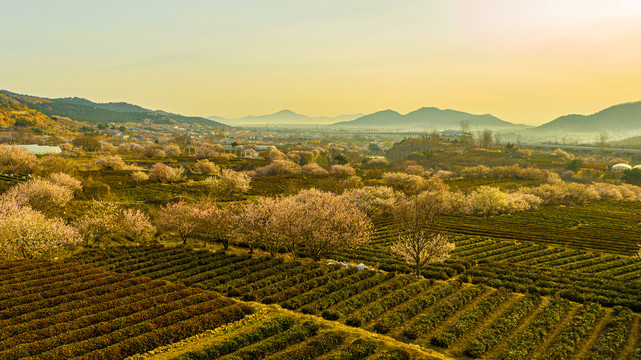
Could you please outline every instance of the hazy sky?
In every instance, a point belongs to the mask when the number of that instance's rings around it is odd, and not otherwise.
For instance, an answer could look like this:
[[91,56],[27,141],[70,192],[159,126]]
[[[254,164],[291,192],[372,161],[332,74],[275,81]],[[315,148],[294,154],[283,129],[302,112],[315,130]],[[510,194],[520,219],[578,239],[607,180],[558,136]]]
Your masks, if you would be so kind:
[[426,105],[477,113],[489,113],[511,122],[539,124],[568,113],[592,113],[613,104],[641,100],[641,0],[543,0],[531,1],[509,0],[297,0],[154,1],[140,0],[116,1],[78,1],[20,0],[0,3],[0,88],[47,97],[80,96],[96,101],[126,101],[147,107],[190,115],[235,117],[276,112],[285,108],[310,115],[337,115],[343,113],[368,113],[389,108],[405,113]]

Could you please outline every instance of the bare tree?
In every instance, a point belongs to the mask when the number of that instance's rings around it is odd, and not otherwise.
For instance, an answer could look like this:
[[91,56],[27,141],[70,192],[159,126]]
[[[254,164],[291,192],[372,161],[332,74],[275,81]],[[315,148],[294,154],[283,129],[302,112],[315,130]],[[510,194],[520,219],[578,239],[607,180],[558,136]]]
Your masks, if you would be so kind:
[[487,129],[484,129],[479,135],[479,141],[480,143],[483,148],[487,149],[491,147],[493,138],[493,134],[491,130]]
[[401,256],[409,263],[415,265],[415,272],[416,276],[421,276],[421,269],[425,264],[435,262],[441,262],[448,258],[450,253],[455,247],[454,243],[450,243],[446,237],[432,231],[434,218],[438,211],[437,206],[430,206],[421,200],[420,196],[416,195],[399,201],[394,210],[394,214],[400,225],[399,230],[398,240],[395,244],[391,246],[391,251]]
[[609,133],[608,135],[607,131],[601,131],[599,134],[599,147],[601,148],[602,152],[603,150],[607,144],[607,142],[609,139]]
[[500,133],[495,133],[494,136],[494,142],[496,146],[500,146],[502,142],[502,137]]
[[461,142],[466,146],[470,143],[472,139],[471,140],[470,126],[469,121],[465,120],[460,122],[460,132]]
[[425,230],[414,233],[407,233],[400,236],[398,241],[391,247],[391,251],[403,257],[409,263],[415,265],[415,272],[416,276],[421,276],[421,268],[426,264],[437,262],[442,262],[449,258],[451,252],[455,247],[454,243],[449,242],[449,239],[441,234],[431,233]]

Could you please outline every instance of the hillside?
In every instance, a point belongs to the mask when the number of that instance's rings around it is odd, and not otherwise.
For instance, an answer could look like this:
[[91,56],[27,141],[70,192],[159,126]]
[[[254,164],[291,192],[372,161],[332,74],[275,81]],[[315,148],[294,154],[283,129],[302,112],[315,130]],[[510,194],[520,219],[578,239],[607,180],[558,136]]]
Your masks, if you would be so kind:
[[69,129],[69,125],[73,125],[73,121],[65,120],[56,120],[33,108],[28,107],[16,99],[9,96],[0,91],[0,126],[5,127],[9,127],[14,126],[18,128],[33,128],[41,130],[46,129],[50,134],[59,135],[68,133]]
[[111,123],[141,123],[149,121],[158,124],[196,124],[214,126],[227,126],[218,122],[200,117],[191,117],[159,111],[148,110],[136,105],[121,102],[115,103],[96,103],[80,98],[72,98],[50,99],[17,94],[6,91],[0,91],[6,97],[20,104],[24,107],[32,109],[50,117],[56,116],[69,118],[76,121],[92,124]]
[[267,124],[274,125],[324,125],[333,123],[339,121],[353,120],[363,115],[361,114],[346,114],[333,117],[319,116],[321,117],[312,117],[294,112],[290,110],[283,110],[276,113],[265,115],[249,115],[243,118],[227,119],[212,115],[208,119],[230,124],[257,125],[263,125]]
[[435,129],[439,130],[448,129],[459,129],[461,121],[468,121],[471,129],[483,129],[488,128],[498,130],[510,130],[523,127],[523,125],[516,125],[488,114],[478,115],[468,113],[449,109],[443,110],[433,107],[424,107],[404,115],[392,110],[386,110],[363,116],[355,120],[339,122],[331,125],[334,128],[367,129],[395,130],[414,131],[423,131],[427,129]]
[[613,106],[591,115],[587,115],[574,114],[566,115],[532,129],[531,132],[539,134],[562,133],[597,133],[602,131],[606,131],[611,134],[624,133],[641,133],[641,100],[640,102],[626,103]]

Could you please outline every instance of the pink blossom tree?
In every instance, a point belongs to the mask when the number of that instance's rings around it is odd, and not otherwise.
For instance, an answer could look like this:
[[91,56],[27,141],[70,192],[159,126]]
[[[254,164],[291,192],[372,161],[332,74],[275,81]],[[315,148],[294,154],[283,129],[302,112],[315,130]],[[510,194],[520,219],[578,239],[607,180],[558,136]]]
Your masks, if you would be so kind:
[[300,174],[302,170],[299,165],[289,160],[274,160],[272,163],[266,166],[256,169],[254,173],[254,177],[272,176],[277,175]]
[[156,220],[156,224],[159,229],[175,233],[179,236],[183,243],[186,244],[189,237],[199,229],[202,217],[201,212],[197,207],[184,201],[180,201],[178,202],[170,203],[164,206],[161,206],[160,211]]
[[315,162],[311,162],[301,167],[303,168],[301,168],[303,174],[318,175],[324,175],[329,173],[328,171],[316,163]]
[[148,216],[139,210],[129,209],[125,209],[120,215],[118,219],[119,227],[119,231],[125,235],[130,237],[137,241],[145,243],[151,241],[156,233],[156,229],[152,224]]
[[280,200],[266,197],[260,197],[254,202],[249,203],[242,207],[238,213],[234,218],[234,229],[233,231],[235,242],[244,244],[249,247],[251,254],[255,248],[260,245],[264,246],[273,258],[284,245],[284,238],[276,226],[275,217],[278,212]]
[[229,205],[222,207],[212,201],[206,200],[196,205],[198,209],[198,219],[197,230],[206,236],[207,241],[213,241],[222,243],[225,250],[228,249],[230,241],[233,237],[232,233],[236,223],[237,206],[233,205]]
[[209,143],[204,143],[195,150],[194,154],[195,158],[200,159],[212,158],[220,156],[219,152],[217,150],[215,146]]

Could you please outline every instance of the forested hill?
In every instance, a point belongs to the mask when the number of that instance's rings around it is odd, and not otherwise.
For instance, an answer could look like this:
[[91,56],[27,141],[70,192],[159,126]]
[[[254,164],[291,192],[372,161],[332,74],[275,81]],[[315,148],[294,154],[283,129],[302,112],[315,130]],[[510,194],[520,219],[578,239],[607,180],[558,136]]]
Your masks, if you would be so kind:
[[120,102],[118,103],[95,103],[85,99],[77,98],[50,99],[17,94],[7,91],[1,91],[4,95],[15,100],[21,104],[27,107],[49,116],[57,116],[66,117],[76,121],[92,124],[111,123],[142,123],[148,121],[158,124],[196,124],[212,126],[228,126],[218,122],[200,117],[191,117],[159,111],[148,110],[139,106]]

